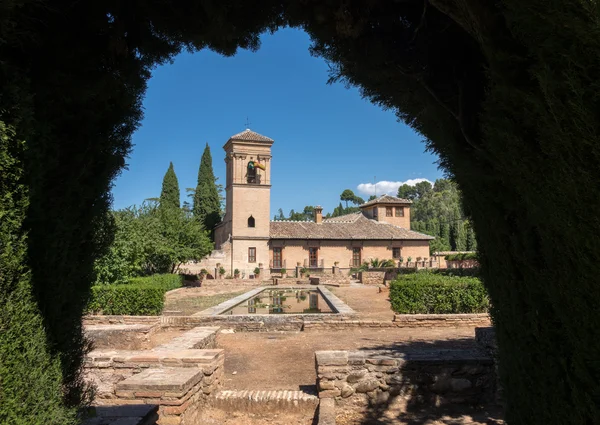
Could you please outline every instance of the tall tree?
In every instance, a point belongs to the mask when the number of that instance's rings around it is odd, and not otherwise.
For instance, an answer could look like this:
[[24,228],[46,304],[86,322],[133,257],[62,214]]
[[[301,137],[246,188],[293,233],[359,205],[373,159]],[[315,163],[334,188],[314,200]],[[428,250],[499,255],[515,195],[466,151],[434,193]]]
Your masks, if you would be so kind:
[[416,197],[420,198],[424,196],[429,192],[432,190],[432,184],[427,181],[423,181],[415,184],[414,189],[415,187]]
[[180,209],[180,193],[178,181],[177,177],[175,173],[173,164],[171,161],[169,167],[163,178],[162,188],[160,196],[160,206],[165,209],[170,208]]
[[209,146],[207,142],[202,156],[199,169],[197,185],[194,197],[194,202],[193,207],[194,215],[198,218],[205,228],[213,234],[214,227],[221,221],[221,202],[213,170],[212,158]]
[[411,186],[407,184],[403,184],[398,188],[397,197],[404,199],[412,200],[416,198],[417,196],[417,191],[415,186]]
[[345,189],[340,196],[340,200],[346,202],[346,208],[348,208],[348,203],[350,200],[350,202],[354,201],[356,197],[353,191],[349,189]]

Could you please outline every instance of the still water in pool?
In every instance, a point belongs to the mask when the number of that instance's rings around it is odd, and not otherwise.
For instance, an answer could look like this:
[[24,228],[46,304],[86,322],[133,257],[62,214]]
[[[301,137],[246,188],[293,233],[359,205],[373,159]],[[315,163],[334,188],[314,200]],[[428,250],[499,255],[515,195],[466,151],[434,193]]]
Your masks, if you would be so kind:
[[318,290],[306,289],[291,289],[267,289],[257,294],[251,298],[222,313],[223,315],[270,314],[302,314],[333,313],[333,312]]

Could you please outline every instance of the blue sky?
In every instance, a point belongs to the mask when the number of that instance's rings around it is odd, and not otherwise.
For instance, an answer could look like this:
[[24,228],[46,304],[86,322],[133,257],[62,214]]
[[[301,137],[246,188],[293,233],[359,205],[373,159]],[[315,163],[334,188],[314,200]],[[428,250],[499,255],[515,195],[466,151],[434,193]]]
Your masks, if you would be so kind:
[[393,194],[399,182],[417,179],[434,180],[443,176],[436,163],[438,157],[426,152],[420,136],[398,121],[392,111],[385,111],[361,98],[357,88],[346,89],[343,84],[327,85],[328,67],[322,58],[311,57],[308,51],[310,41],[308,35],[299,30],[283,29],[272,35],[264,34],[259,52],[240,50],[236,56],[227,58],[206,50],[195,54],[183,53],[174,59],[174,63],[154,69],[144,101],[145,116],[141,126],[133,137],[134,149],[127,161],[128,167],[115,181],[113,191],[115,209],[124,208],[160,194],[162,178],[172,160],[178,177],[183,201],[186,187],[195,187],[200,159],[206,143],[210,145],[215,174],[224,184],[225,170],[223,145],[230,136],[244,130],[247,116],[252,130],[274,139],[272,169],[271,217],[281,208],[287,216],[290,209],[301,210],[307,205],[321,205],[327,213],[338,205],[341,192],[347,187],[365,199],[373,192],[372,182],[376,181],[378,195],[385,191]]

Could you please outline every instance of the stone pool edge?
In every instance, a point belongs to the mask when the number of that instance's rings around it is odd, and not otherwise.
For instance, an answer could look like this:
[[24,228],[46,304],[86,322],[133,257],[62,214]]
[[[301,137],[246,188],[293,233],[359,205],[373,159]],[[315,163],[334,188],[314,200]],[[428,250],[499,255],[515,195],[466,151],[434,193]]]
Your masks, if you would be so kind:
[[[270,286],[263,286],[251,290],[231,299],[217,305],[196,313],[191,316],[218,316],[233,307],[251,298],[261,292],[268,289],[274,289]],[[317,289],[323,298],[327,303],[335,312],[326,314],[326,316],[337,315],[353,315],[357,313],[325,287],[312,287],[301,287],[279,288],[282,289]],[[300,313],[296,314],[285,314],[284,317],[303,317],[307,316],[311,317],[325,315],[320,313],[312,314],[305,314]],[[241,315],[232,315],[227,317],[236,316],[249,316],[253,317],[270,316],[274,315],[260,314],[243,314]]]

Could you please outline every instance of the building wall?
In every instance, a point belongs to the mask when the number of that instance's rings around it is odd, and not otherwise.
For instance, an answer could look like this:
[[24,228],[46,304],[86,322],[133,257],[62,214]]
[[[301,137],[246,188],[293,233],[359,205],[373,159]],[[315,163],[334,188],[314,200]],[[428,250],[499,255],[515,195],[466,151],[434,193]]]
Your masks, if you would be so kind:
[[[269,237],[270,227],[270,186],[258,185],[249,185],[237,184],[232,187],[232,202],[233,206],[232,221],[232,235],[235,237]],[[248,219],[251,215],[255,221],[255,228],[248,227]]]
[[[403,228],[410,229],[410,208],[409,204],[402,205],[394,204],[377,204],[377,221],[388,223]],[[404,210],[404,217],[395,217],[395,207],[402,207]],[[392,217],[386,217],[386,207],[392,207]]]
[[361,262],[368,261],[375,258],[381,259],[392,259],[392,248],[399,247],[401,256],[406,260],[409,256],[414,260],[418,257],[429,258],[429,241],[352,241],[342,240],[338,241],[322,240],[271,240],[268,266],[272,265],[273,255],[273,247],[282,247],[282,259],[287,269],[295,268],[298,261],[301,266],[308,266],[309,247],[318,247],[318,260],[320,266],[323,259],[323,267],[328,268],[332,267],[337,260],[341,268],[352,267],[352,260],[353,248],[361,248]]
[[[241,276],[248,278],[249,276],[254,274],[254,269],[262,263],[265,274],[268,274],[270,254],[268,244],[268,240],[246,240],[232,239],[232,250],[233,256],[229,264],[224,266],[227,271],[227,273],[233,275],[234,270],[236,269],[240,270]],[[256,262],[252,263],[248,262],[249,247],[256,247]]]

